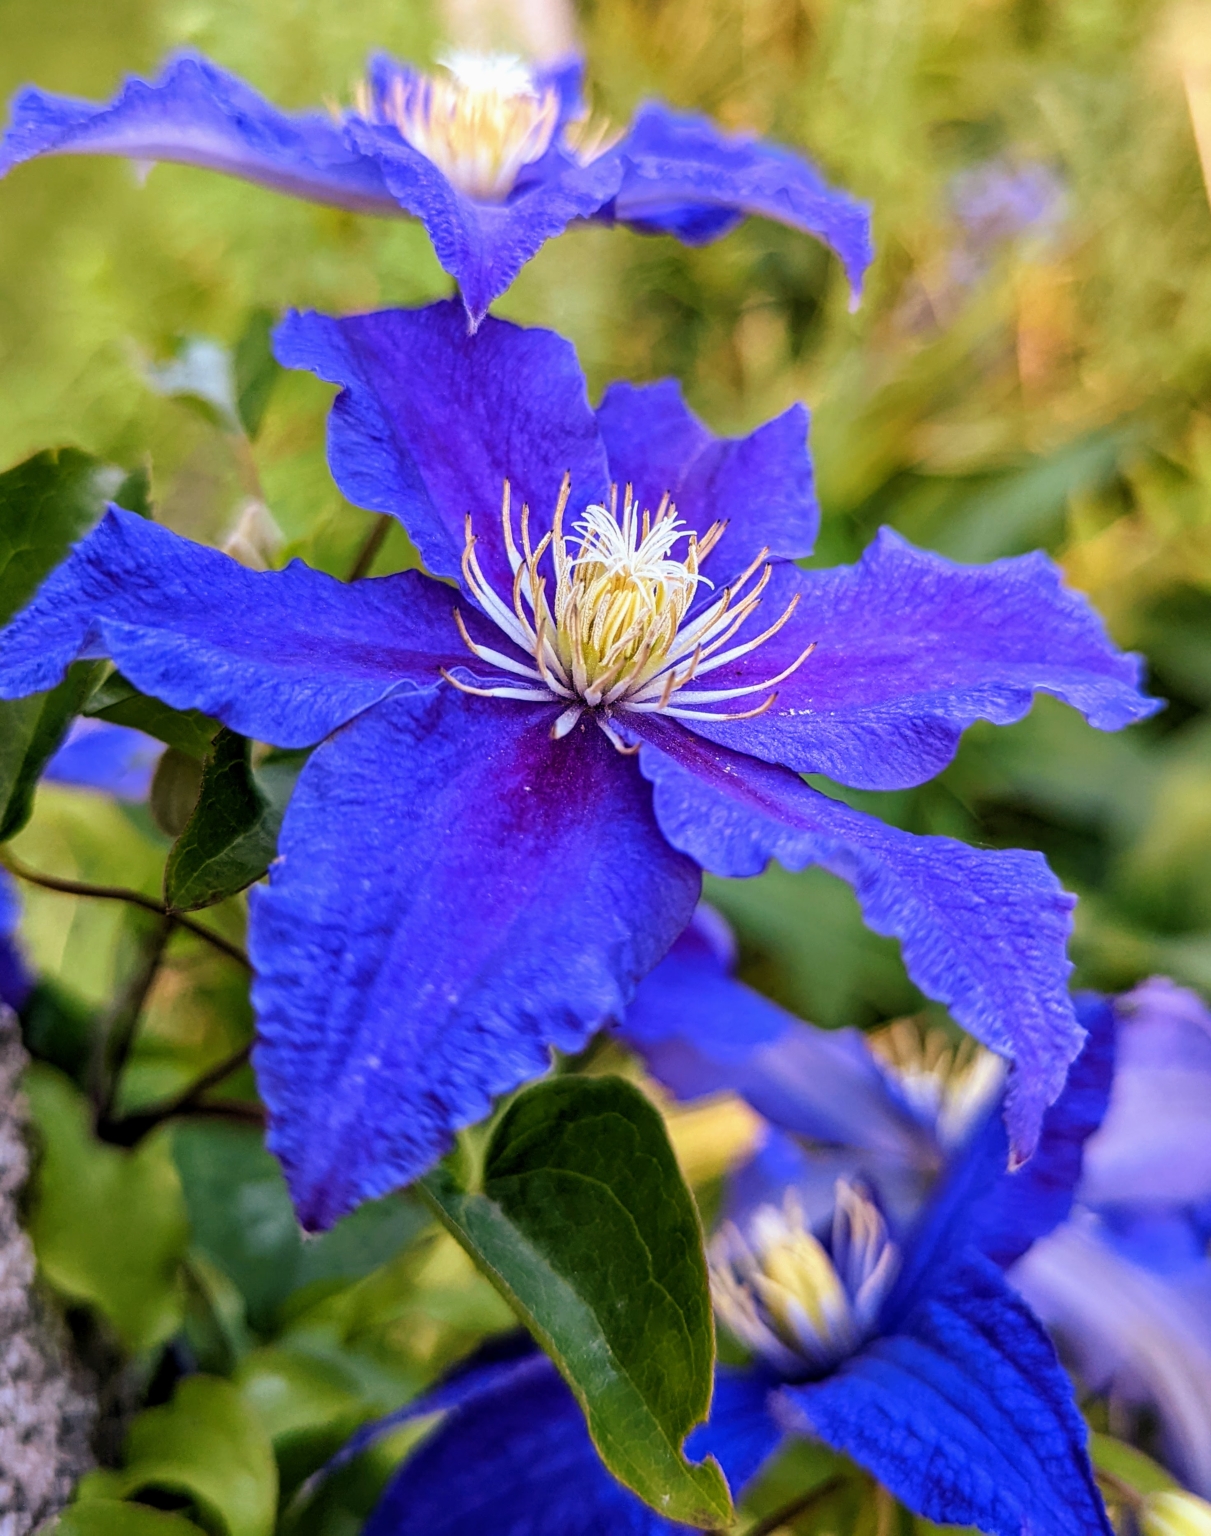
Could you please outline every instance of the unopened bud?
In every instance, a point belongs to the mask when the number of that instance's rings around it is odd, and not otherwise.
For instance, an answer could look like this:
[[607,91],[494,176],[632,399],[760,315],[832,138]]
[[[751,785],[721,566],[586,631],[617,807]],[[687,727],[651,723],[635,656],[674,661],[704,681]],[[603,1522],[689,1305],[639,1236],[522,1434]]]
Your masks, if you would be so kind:
[[1139,1510],[1139,1522],[1142,1536],[1211,1536],[1211,1504],[1184,1490],[1169,1490],[1148,1495]]

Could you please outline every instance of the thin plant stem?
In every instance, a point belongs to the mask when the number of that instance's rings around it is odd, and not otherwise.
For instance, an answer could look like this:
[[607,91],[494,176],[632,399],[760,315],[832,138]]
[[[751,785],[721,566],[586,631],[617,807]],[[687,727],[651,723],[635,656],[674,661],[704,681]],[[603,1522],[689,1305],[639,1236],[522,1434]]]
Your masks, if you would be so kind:
[[109,1120],[124,1067],[129,1057],[146,1002],[160,969],[166,946],[175,926],[174,918],[165,915],[143,936],[138,965],[122,989],[99,1036],[93,1064],[91,1087],[98,1125]]
[[1144,1502],[1144,1496],[1129,1484],[1114,1474],[1102,1468],[1095,1468],[1095,1477],[1117,1500],[1133,1511],[1138,1511]]
[[382,513],[378,517],[373,528],[362,546],[346,579],[350,581],[356,581],[367,575],[387,536],[395,520],[391,513]]
[[253,1044],[249,1042],[210,1069],[175,1097],[159,1106],[114,1120],[106,1119],[99,1128],[102,1139],[122,1145],[133,1146],[156,1127],[172,1117],[187,1113],[220,1116],[263,1125],[263,1112],[259,1105],[236,1102],[208,1104],[202,1102],[203,1095],[248,1062]]
[[747,1536],[768,1536],[788,1522],[808,1513],[818,1505],[822,1504],[843,1486],[847,1479],[842,1475],[836,1475],[806,1494],[799,1497],[762,1519],[748,1531]]
[[0,864],[15,877],[28,883],[54,892],[86,898],[124,902],[163,917],[171,916],[176,926],[202,939],[246,969],[251,970],[251,963],[247,955],[240,947],[184,914],[171,913],[163,903],[129,888],[95,885],[45,874],[27,867],[7,849],[0,849]]

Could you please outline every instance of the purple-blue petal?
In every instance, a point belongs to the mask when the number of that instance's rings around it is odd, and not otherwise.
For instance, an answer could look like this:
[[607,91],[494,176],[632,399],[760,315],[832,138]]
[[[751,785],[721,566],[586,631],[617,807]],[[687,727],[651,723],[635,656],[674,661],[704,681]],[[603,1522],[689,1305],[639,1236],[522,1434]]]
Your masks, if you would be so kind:
[[1028,714],[1036,693],[1050,693],[1079,710],[1099,730],[1117,730],[1163,707],[1139,692],[1140,659],[1116,650],[1087,598],[1064,587],[1058,568],[1042,553],[968,567],[913,547],[885,527],[855,566],[805,572],[787,566],[776,570],[760,607],[736,638],[759,634],[797,596],[798,608],[780,632],[748,656],[703,678],[702,687],[729,688],[776,677],[814,641],[816,649],[793,675],[776,686],[776,704],[754,719],[728,723],[690,722],[694,730],[720,743],[803,772],[818,772],[858,789],[896,789],[925,782],[952,761],[963,730],[979,718],[1006,725]]
[[1033,1244],[1069,1217],[1081,1174],[1084,1148],[1106,1113],[1114,1071],[1115,1024],[1113,1008],[1103,1000],[1087,993],[1078,1000],[1077,1017],[1088,1032],[1084,1048],[1071,1067],[1063,1092],[1045,1113],[1037,1149],[1024,1167],[1009,1169],[1009,1149],[1000,1102],[993,1103],[954,1152],[906,1244],[904,1267],[885,1310],[885,1320],[909,1311],[935,1269],[951,1254],[973,1247],[1003,1270],[1015,1263]]
[[287,367],[308,369],[342,387],[329,420],[329,463],[340,490],[357,505],[397,516],[409,530],[430,572],[448,578],[460,577],[467,513],[473,515],[477,558],[506,602],[513,583],[501,532],[503,482],[510,482],[515,537],[523,502],[529,504],[534,545],[549,527],[564,473],[571,474],[574,509],[608,496],[608,466],[572,344],[548,330],[522,328],[492,318],[469,337],[460,305],[451,300],[416,311],[392,310],[337,320],[313,313],[290,313],[275,334],[277,358]]
[[914,1512],[941,1523],[976,1527],[995,1536],[1112,1536],[1086,1451],[1087,1432],[1069,1382],[1038,1322],[990,1262],[973,1254],[953,1267],[894,1335],[877,1338],[822,1382],[785,1388],[777,1400],[788,1428],[815,1435],[859,1462]]
[[1035,1149],[1045,1108],[1057,1098],[1085,1038],[1065,985],[1071,969],[1066,953],[1073,901],[1060,887],[1041,856],[1033,852],[977,850],[950,838],[915,836],[877,821],[814,791],[789,771],[716,747],[660,718],[630,716],[628,725],[643,742],[640,768],[653,785],[656,816],[668,841],[718,876],[750,876],[761,872],[773,857],[790,870],[817,863],[854,885],[867,924],[876,932],[899,939],[908,973],[925,994],[946,1005],[964,1029],[1015,1064],[1005,1106],[1014,1160],[1023,1161]]
[[1211,1277],[1205,1252],[1199,1256],[1195,1284],[1182,1284],[1183,1276],[1155,1273],[1121,1253],[1102,1223],[1086,1210],[1034,1246],[1012,1273],[1012,1280],[1073,1359],[1083,1385],[1095,1393],[1110,1393],[1125,1404],[1150,1407],[1158,1417],[1167,1461],[1196,1493],[1211,1499]]
[[129,77],[111,104],[97,104],[26,88],[14,100],[11,125],[0,147],[0,176],[18,164],[44,154],[90,153],[121,156],[140,161],[174,161],[218,170],[290,194],[360,212],[397,215],[402,211],[374,162],[351,147],[338,123],[324,113],[287,114],[272,106],[244,83],[197,54],[185,52],[172,57],[154,82]]
[[1081,1199],[1093,1206],[1148,1201],[1169,1205],[1203,1202],[1211,1198],[1211,1013],[1196,994],[1163,978],[1154,978],[1118,1001],[1119,1059],[1109,1110],[1104,1125],[1088,1146]]
[[137,688],[177,708],[202,710],[243,734],[283,747],[309,746],[396,688],[430,688],[440,682],[440,666],[462,665],[468,657],[453,623],[450,590],[416,572],[346,584],[295,561],[282,571],[252,572],[219,551],[193,543],[137,515],[113,508],[47,580],[33,601],[0,636],[0,698],[15,698],[53,687],[77,658],[110,657]]
[[551,1047],[571,1052],[626,1005],[639,978],[659,960],[692,914],[701,883],[697,868],[663,840],[652,814],[650,791],[634,767],[588,720],[557,743],[548,736],[555,708],[476,698],[444,688],[429,694],[396,694],[346,727],[311,757],[290,803],[268,891],[255,891],[250,938],[259,1033],[254,1065],[270,1117],[269,1145],[283,1163],[301,1221],[310,1229],[326,1227],[360,1202],[419,1177],[447,1150],[456,1130],[485,1116],[496,1095],[548,1069]]
[[18,1009],[23,1006],[34,984],[18,945],[17,932],[20,915],[20,905],[15,885],[5,870],[0,869],[0,1008]]
[[146,799],[157,763],[164,750],[163,744],[135,729],[100,720],[79,717],[73,723],[63,743],[50,760],[43,774],[44,780],[96,790],[115,798],[138,802]]
[[690,1433],[685,1446],[686,1456],[697,1462],[711,1455],[718,1460],[734,1496],[738,1497],[782,1443],[784,1431],[770,1413],[770,1393],[779,1383],[760,1368],[737,1369],[721,1367],[717,1369],[709,1420]]
[[761,215],[811,234],[828,245],[840,258],[856,298],[873,255],[869,206],[829,186],[811,163],[788,149],[760,142],[751,135],[725,133],[707,117],[674,111],[656,102],[642,106],[618,151],[624,163],[624,177],[613,208],[614,218],[646,232],[671,234],[692,245],[718,238],[745,215]]
[[617,1031],[643,1057],[652,1074],[682,1099],[729,1089],[741,1095],[772,1124],[807,1138],[870,1150],[911,1163],[929,1165],[936,1158],[936,1147],[877,1064],[861,1034],[853,1029],[826,1031],[801,1022],[730,975],[718,953],[695,922],[678,940],[666,958],[642,981]]
[[514,1365],[485,1365],[411,1407],[409,1417],[447,1407],[452,1396],[456,1400],[447,1418],[406,1462],[389,1484],[364,1531],[364,1536],[513,1536],[669,1536],[689,1528],[667,1522],[615,1480],[599,1459],[574,1396],[548,1359],[533,1354]]
[[664,380],[641,386],[619,381],[608,386],[596,415],[609,460],[610,478],[621,487],[630,483],[641,506],[654,511],[667,493],[685,524],[702,536],[717,519],[728,522],[728,531],[702,567],[710,576],[726,578],[742,570],[764,546],[775,559],[797,559],[811,554],[820,522],[807,440],[809,424],[807,409],[798,404],[741,439],[716,439],[685,404],[677,381]]
[[623,169],[617,155],[608,153],[585,165],[555,144],[540,159],[524,168],[506,201],[483,202],[459,191],[435,164],[404,140],[394,127],[351,119],[346,130],[350,142],[378,171],[394,199],[424,224],[442,267],[457,283],[471,329],[479,326],[494,299],[506,290],[523,267],[549,239],[562,233],[573,220],[590,217],[614,197]]

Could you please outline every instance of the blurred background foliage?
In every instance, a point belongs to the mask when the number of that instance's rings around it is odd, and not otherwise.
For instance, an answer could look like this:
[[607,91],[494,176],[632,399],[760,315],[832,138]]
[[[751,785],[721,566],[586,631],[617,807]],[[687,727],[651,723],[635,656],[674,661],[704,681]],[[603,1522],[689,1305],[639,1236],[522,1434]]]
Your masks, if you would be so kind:
[[[1018,727],[971,730],[951,770],[918,791],[852,797],[898,825],[990,845],[1040,848],[1080,900],[1073,953],[1078,983],[1118,990],[1157,970],[1211,990],[1211,7],[1140,0],[582,0],[577,19],[597,108],[619,121],[652,93],[807,150],[834,180],[874,202],[878,255],[862,306],[851,314],[839,268],[810,240],[757,220],[703,250],[604,228],[575,229],[542,250],[497,311],[571,335],[597,392],[610,378],[676,375],[713,429],[740,433],[799,398],[808,400],[824,521],[817,561],[852,560],[882,522],[949,556],[980,561],[1044,546],[1098,605],[1117,641],[1143,652],[1166,712],[1123,736],[1100,735],[1046,699]],[[65,1299],[92,1362],[106,1362],[114,1469],[94,1474],[66,1532],[144,1531],[108,1502],[134,1492],[226,1536],[266,1536],[279,1516],[288,1531],[355,1532],[401,1442],[390,1440],[293,1506],[299,1485],[361,1420],[400,1403],[509,1315],[466,1258],[402,1195],[367,1208],[318,1241],[299,1239],[276,1167],[260,1145],[251,1075],[232,1078],[222,1093],[250,1121],[193,1116],[128,1148],[94,1141],[83,1101],[93,1030],[149,953],[147,914],[25,889],[23,939],[43,982],[28,1011],[32,1100],[45,1143],[31,1223],[45,1276]],[[149,478],[156,517],[192,537],[222,543],[251,498],[264,498],[291,554],[346,575],[372,524],[337,494],[323,460],[327,386],[265,365],[267,324],[289,304],[340,312],[430,300],[449,288],[418,228],[317,208],[199,170],[77,158],[34,163],[0,186],[0,467],[67,443]],[[346,100],[372,47],[428,62],[466,25],[467,0],[443,10],[424,0],[0,0],[0,90],[27,82],[100,99],[180,43],[198,47],[287,106]],[[747,978],[816,1023],[870,1025],[923,1008],[891,944],[864,931],[849,889],[824,874],[772,871],[755,881],[710,885],[739,932]],[[171,942],[121,1082],[124,1112],[170,1098],[249,1039],[244,977],[224,958],[181,933]],[[158,894],[168,841],[145,810],[47,784],[15,849],[39,869]],[[695,1177],[712,1179],[748,1127],[703,1136],[689,1115],[676,1128]],[[253,441],[213,402],[225,368],[243,395]],[[814,1528],[892,1531],[878,1500]],[[393,530],[377,556],[376,573],[413,562],[405,536]],[[206,915],[214,928],[239,938],[242,905],[232,901]],[[147,1536],[189,1529],[147,1509]],[[494,41],[514,44],[502,5]]]

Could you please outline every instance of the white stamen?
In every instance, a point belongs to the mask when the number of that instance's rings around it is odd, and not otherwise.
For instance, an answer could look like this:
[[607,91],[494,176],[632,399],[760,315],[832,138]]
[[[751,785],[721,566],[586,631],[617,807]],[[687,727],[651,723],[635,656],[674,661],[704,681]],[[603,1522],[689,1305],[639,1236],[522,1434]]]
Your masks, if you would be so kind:
[[867,1037],[885,1072],[892,1078],[916,1113],[933,1129],[940,1149],[948,1149],[964,1139],[977,1118],[988,1108],[1004,1082],[1006,1063],[998,1056],[966,1037],[956,1044],[940,1029],[921,1030],[913,1019],[900,1019]]
[[765,1205],[755,1212],[743,1233],[730,1222],[713,1239],[707,1252],[716,1311],[732,1333],[789,1377],[821,1374],[857,1349],[876,1324],[880,1308],[898,1272],[901,1259],[875,1203],[861,1191],[842,1180],[837,1184],[830,1250],[806,1227],[796,1191],[788,1189],[782,1206]]
[[541,158],[550,147],[560,118],[560,100],[554,86],[539,87],[523,62],[514,56],[455,53],[441,59],[446,74],[426,76],[395,74],[384,88],[373,90],[365,81],[354,91],[355,110],[365,120],[394,126],[406,141],[438,167],[455,187],[472,199],[492,203],[506,200],[524,167]]
[[[519,536],[514,531],[510,485],[504,484],[501,509],[502,542],[512,579],[508,603],[489,583],[480,564],[470,514],[466,519],[462,567],[467,588],[490,620],[533,665],[472,639],[460,613],[455,618],[470,654],[500,671],[538,683],[548,691],[521,689],[503,679],[475,687],[444,673],[453,685],[473,694],[567,703],[551,731],[556,740],[569,733],[587,707],[619,751],[635,751],[609,722],[612,713],[660,713],[675,718],[723,721],[750,719],[773,706],[776,686],[797,671],[814,649],[814,643],[772,677],[715,689],[687,687],[695,679],[744,658],[780,631],[795,612],[799,598],[794,596],[776,620],[747,642],[729,644],[760,605],[770,572],[765,549],[696,616],[689,616],[700,586],[713,587],[699,566],[724,535],[727,523],[715,522],[701,538],[683,522],[666,494],[654,512],[643,510],[627,485],[620,510],[615,486],[608,505],[589,504],[566,536],[563,525],[572,486],[565,475],[549,532],[532,548],[529,507],[522,505]],[[756,694],[767,696],[752,709],[724,713],[692,706],[722,703]],[[549,551],[554,597],[548,602],[548,575],[541,569]]]

